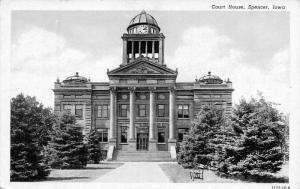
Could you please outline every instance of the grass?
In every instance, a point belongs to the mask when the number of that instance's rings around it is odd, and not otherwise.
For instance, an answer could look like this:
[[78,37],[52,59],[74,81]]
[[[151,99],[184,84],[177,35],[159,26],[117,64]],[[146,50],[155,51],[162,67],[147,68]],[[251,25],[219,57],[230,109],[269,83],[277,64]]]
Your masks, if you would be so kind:
[[122,163],[108,162],[110,163],[92,164],[88,164],[86,168],[82,169],[53,169],[47,179],[42,182],[89,182],[94,180],[120,166],[124,164]]
[[172,182],[177,183],[191,183],[195,182],[214,183],[226,183],[239,182],[232,179],[222,178],[218,176],[212,171],[208,170],[204,170],[204,179],[197,179],[193,181],[190,178],[190,174],[189,176],[190,169],[185,169],[180,165],[176,163],[166,163],[162,164],[159,164],[160,167],[163,171],[168,177]]
[[197,179],[193,181],[190,179],[190,174],[189,176],[190,169],[185,169],[180,165],[176,163],[165,163],[163,164],[159,164],[160,167],[172,182],[177,183],[190,183],[194,182],[213,183],[223,183],[244,182],[253,182],[274,183],[284,183],[288,182],[288,164],[284,164],[281,171],[275,174],[271,177],[268,177],[256,179],[250,178],[250,177],[246,179],[238,178],[231,178],[221,177],[215,174],[213,171],[209,170],[204,170],[204,178],[203,180],[199,179]]

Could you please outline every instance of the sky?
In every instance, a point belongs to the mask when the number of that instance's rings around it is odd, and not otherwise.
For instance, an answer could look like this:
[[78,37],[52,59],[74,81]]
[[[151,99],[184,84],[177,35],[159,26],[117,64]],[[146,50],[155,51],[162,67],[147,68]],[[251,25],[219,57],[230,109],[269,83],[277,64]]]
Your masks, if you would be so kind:
[[[261,91],[267,100],[278,103],[277,108],[286,113],[289,113],[290,70],[289,51],[290,40],[289,33],[289,12],[244,12],[184,11],[165,11],[145,10],[155,18],[165,36],[165,64],[172,69],[178,68],[177,82],[193,82],[197,78],[204,76],[209,71],[223,79],[229,78],[233,83],[233,103],[238,103],[242,97],[247,99],[257,96],[257,92]],[[80,75],[90,78],[92,82],[108,82],[107,68],[111,70],[118,67],[121,63],[122,57],[122,34],[126,33],[126,29],[131,19],[141,11],[13,11],[11,29],[11,85],[10,93],[12,98],[21,92],[27,95],[36,96],[38,100],[46,106],[53,107],[54,101],[54,95],[52,89],[57,78],[62,80],[78,71]]]

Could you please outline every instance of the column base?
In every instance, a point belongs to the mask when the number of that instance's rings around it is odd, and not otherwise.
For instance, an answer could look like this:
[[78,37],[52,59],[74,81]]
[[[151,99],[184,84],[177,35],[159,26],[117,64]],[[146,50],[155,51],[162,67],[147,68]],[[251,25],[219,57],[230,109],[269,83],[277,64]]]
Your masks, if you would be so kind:
[[109,161],[112,161],[114,159],[116,146],[116,139],[109,139],[109,144],[107,154],[107,158],[105,158]]
[[149,139],[149,145],[148,150],[154,152],[152,151],[157,151],[157,140],[155,139]]
[[175,139],[169,138],[168,141],[168,143],[176,143],[178,141]]
[[109,140],[109,144],[115,143],[116,144],[117,139],[116,138],[112,138],[110,139]]
[[136,139],[129,139],[128,144],[128,151],[136,151]]
[[[176,146],[176,139],[171,139],[172,140],[169,139],[168,145],[168,149],[170,153],[171,157],[172,160],[176,160],[177,159]],[[175,140],[175,142],[173,141]]]

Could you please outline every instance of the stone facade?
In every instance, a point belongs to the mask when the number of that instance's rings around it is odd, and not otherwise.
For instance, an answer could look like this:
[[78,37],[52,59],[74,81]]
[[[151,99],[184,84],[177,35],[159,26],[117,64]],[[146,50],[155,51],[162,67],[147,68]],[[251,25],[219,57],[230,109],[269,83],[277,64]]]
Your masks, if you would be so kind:
[[205,76],[192,82],[176,82],[178,72],[167,67],[164,61],[164,35],[160,33],[160,29],[155,19],[144,11],[132,19],[127,29],[128,33],[123,34],[123,61],[117,69],[106,71],[110,82],[93,82],[81,76],[77,73],[61,82],[57,80],[53,89],[55,97],[55,112],[66,110],[70,111],[77,116],[78,124],[82,125],[85,135],[92,129],[97,129],[101,134],[101,140],[108,152],[108,158],[114,150],[131,151],[143,150],[154,151],[174,151],[176,142],[182,140],[183,136],[188,130],[201,105],[212,104],[226,108],[227,113],[230,113],[232,104],[232,84],[229,80],[225,81],[221,80],[218,76],[212,75],[210,72]]

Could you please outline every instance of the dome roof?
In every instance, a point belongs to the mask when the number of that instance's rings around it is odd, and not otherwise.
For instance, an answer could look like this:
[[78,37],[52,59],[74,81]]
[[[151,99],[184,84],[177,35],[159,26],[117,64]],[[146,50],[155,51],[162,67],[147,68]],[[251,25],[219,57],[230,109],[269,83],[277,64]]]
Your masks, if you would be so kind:
[[63,79],[63,83],[70,83],[68,82],[77,83],[84,83],[88,82],[88,79],[82,76],[79,76],[78,72],[76,72],[74,76],[67,77],[64,81]]
[[223,83],[223,81],[219,76],[215,75],[211,75],[211,72],[208,72],[208,75],[202,77],[198,80],[196,81],[202,82],[208,84],[219,84]]
[[156,27],[160,30],[159,26],[158,25],[158,24],[154,18],[154,17],[147,13],[143,10],[140,14],[136,15],[130,22],[128,28],[129,28],[135,25],[142,24],[148,24]]

